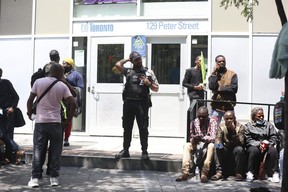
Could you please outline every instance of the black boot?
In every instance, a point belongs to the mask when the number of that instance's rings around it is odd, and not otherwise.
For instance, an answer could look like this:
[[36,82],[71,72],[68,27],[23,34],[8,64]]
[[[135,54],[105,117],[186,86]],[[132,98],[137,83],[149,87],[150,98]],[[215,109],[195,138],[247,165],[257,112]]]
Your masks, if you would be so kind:
[[142,155],[141,159],[144,160],[149,160],[149,156],[147,151],[143,151],[142,154]]
[[124,149],[122,150],[117,154],[115,156],[116,159],[125,158],[131,157],[130,156],[129,151]]

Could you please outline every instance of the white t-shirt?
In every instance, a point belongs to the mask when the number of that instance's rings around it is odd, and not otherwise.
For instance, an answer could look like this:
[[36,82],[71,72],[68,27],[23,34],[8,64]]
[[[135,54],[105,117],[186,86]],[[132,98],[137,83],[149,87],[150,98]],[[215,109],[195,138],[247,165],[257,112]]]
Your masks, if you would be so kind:
[[[40,101],[37,106],[36,111],[36,116],[35,123],[50,123],[55,122],[59,123],[61,122],[60,107],[61,100],[68,97],[72,95],[69,89],[63,82],[59,81],[45,94],[45,95]],[[36,80],[32,88],[31,93],[37,94],[36,98],[40,97],[43,92],[57,79],[53,77],[45,77]]]

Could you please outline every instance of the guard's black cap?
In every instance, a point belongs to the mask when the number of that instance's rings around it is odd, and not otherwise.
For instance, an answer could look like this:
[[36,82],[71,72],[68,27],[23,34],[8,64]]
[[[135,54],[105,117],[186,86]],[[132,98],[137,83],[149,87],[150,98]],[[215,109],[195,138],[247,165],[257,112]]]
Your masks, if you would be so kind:
[[133,62],[137,59],[142,57],[141,56],[138,52],[134,51],[130,53],[129,58],[131,62]]

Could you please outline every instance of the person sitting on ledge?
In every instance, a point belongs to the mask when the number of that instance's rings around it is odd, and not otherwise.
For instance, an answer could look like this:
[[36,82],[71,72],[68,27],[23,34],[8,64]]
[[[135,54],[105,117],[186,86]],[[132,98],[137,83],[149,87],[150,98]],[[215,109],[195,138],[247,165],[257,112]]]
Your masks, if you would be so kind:
[[201,171],[201,182],[208,183],[208,175],[213,157],[214,145],[214,141],[216,133],[217,123],[214,119],[210,118],[208,114],[208,110],[205,106],[201,106],[197,111],[197,118],[193,121],[191,121],[190,128],[190,141],[184,145],[183,155],[182,168],[182,175],[176,178],[176,181],[184,181],[189,179],[190,162],[193,162],[191,156],[195,154],[197,158],[196,162],[196,166],[200,167],[201,161],[202,163],[204,159],[204,164]]
[[[215,141],[215,154],[214,158],[216,166],[216,174],[210,178],[215,181],[224,178],[228,178],[231,173],[235,173],[235,181],[242,181],[243,179],[244,155],[245,155],[244,146],[244,126],[235,120],[236,119],[234,111],[226,111],[224,115],[224,119],[225,123],[221,123],[218,128]],[[230,161],[232,163],[226,163]]]
[[261,162],[264,158],[265,164],[266,173],[269,180],[273,182],[280,182],[279,175],[278,156],[278,152],[275,146],[278,142],[277,133],[276,129],[273,124],[269,122],[264,120],[264,112],[263,108],[259,107],[254,107],[251,112],[251,122],[245,123],[245,143],[247,151],[248,157],[248,169],[246,181],[252,182],[254,178],[259,176],[258,171],[259,173],[260,160]]

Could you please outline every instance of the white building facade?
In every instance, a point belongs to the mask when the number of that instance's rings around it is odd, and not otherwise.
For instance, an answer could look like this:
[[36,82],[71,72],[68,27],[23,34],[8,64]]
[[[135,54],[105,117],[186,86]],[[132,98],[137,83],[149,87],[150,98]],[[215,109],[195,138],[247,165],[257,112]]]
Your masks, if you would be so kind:
[[[238,74],[239,86],[236,100],[245,102],[274,104],[278,101],[284,88],[284,80],[269,79],[269,72],[273,48],[281,26],[274,1],[260,1],[260,5],[254,9],[254,22],[247,22],[240,10],[232,7],[227,10],[220,6],[220,0],[180,1],[142,0],[133,1],[117,0],[112,1],[72,0],[0,0],[0,66],[3,70],[3,78],[7,78],[12,82],[20,97],[19,106],[26,113],[26,103],[30,90],[30,76],[39,68],[49,62],[49,51],[56,48],[60,53],[61,60],[67,57],[73,57],[78,71],[82,73],[85,80],[84,111],[81,116],[73,120],[73,133],[79,132],[89,135],[112,136],[121,136],[123,132],[122,125],[122,93],[124,81],[121,76],[113,74],[111,70],[115,63],[122,58],[127,58],[132,49],[139,45],[144,54],[143,58],[146,66],[154,71],[160,84],[159,92],[152,94],[153,106],[150,111],[150,121],[149,130],[150,136],[161,137],[186,137],[187,111],[189,103],[186,89],[182,87],[182,80],[186,69],[194,65],[194,58],[203,51],[208,72],[208,77],[215,64],[214,59],[217,55],[221,54],[225,56],[227,61],[227,67]],[[252,106],[238,104],[235,109],[237,119],[244,122],[249,120]],[[26,125],[15,131],[23,133],[33,133],[33,123],[26,117]],[[211,92],[207,89],[207,99],[211,99]],[[288,0],[283,0],[284,7],[288,7]],[[270,120],[272,120],[273,107],[270,111]],[[136,127],[133,135],[139,135]]]

